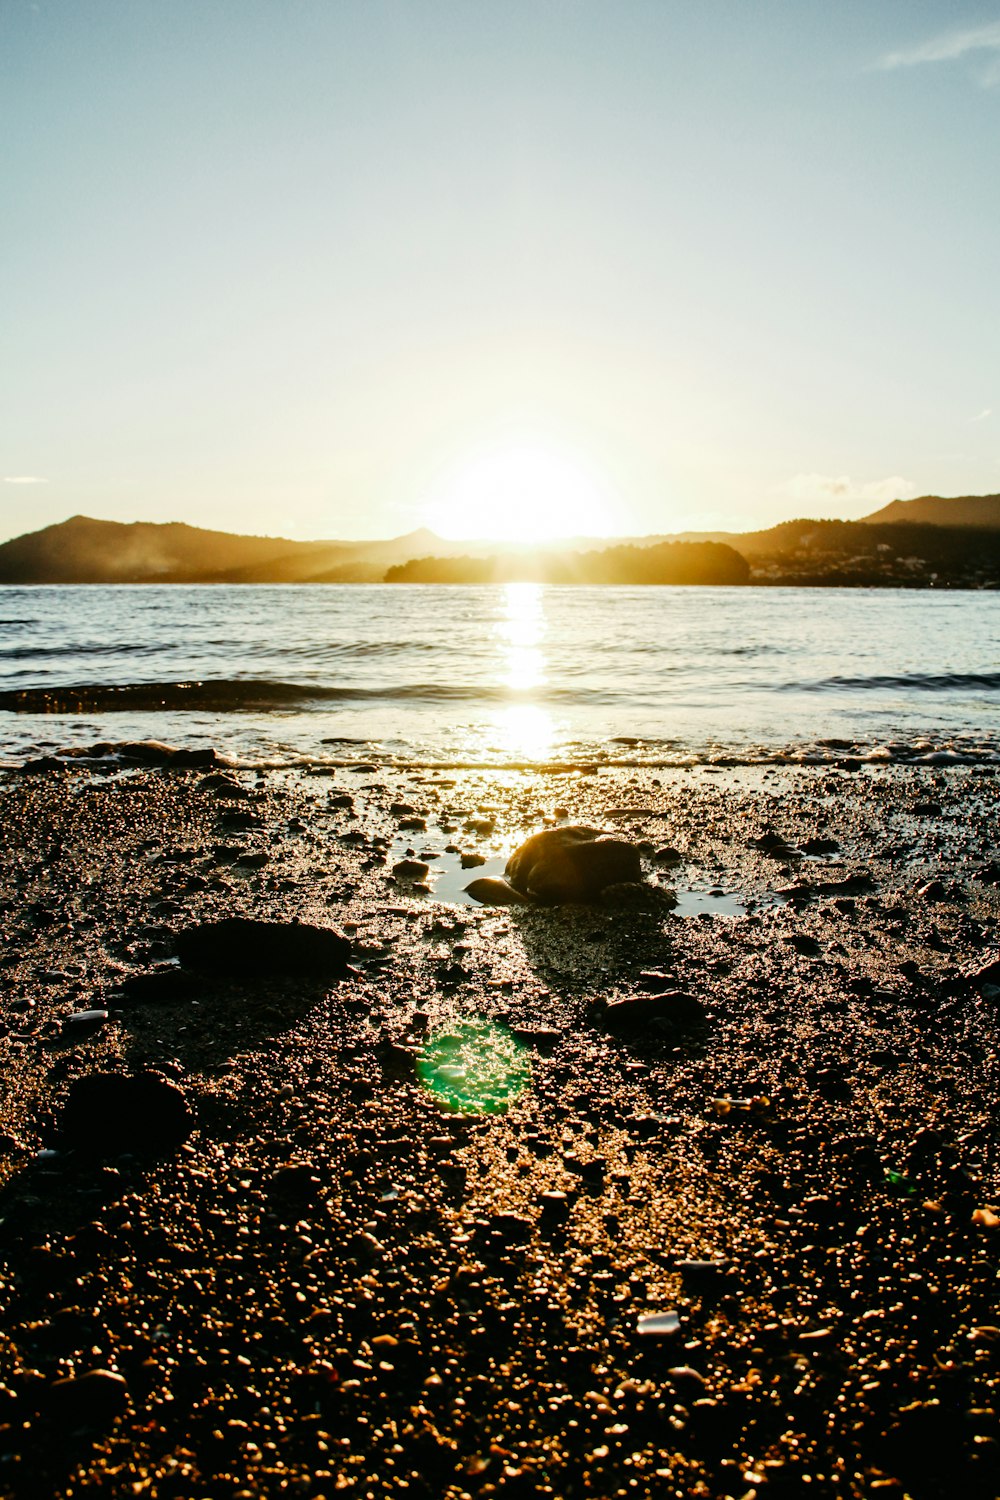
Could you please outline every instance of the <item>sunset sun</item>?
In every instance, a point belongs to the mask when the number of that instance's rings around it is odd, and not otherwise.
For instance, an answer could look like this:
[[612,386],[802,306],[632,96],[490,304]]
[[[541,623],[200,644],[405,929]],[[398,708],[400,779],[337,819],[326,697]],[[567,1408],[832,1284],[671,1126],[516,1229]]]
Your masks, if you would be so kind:
[[539,543],[575,536],[610,534],[616,530],[612,500],[600,477],[580,455],[543,442],[523,440],[483,447],[465,456],[440,478],[425,506],[426,522],[441,534],[455,538],[488,538],[508,542]]

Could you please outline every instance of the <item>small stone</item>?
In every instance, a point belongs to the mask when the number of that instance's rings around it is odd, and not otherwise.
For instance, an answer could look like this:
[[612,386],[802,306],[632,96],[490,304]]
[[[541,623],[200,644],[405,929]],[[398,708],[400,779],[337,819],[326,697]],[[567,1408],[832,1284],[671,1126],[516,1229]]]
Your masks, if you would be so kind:
[[728,1269],[731,1263],[724,1258],[706,1258],[702,1259],[680,1259],[675,1264],[677,1269],[682,1275],[694,1278],[705,1277],[713,1277],[720,1274]]
[[100,1030],[108,1019],[108,1010],[95,1008],[75,1012],[66,1017],[63,1022],[63,1031],[78,1034],[87,1034]]
[[461,865],[462,869],[474,868],[482,865],[486,863],[486,856],[475,852],[466,852],[461,854]]
[[499,877],[480,877],[465,887],[465,892],[475,900],[486,905],[503,906],[528,905],[528,899],[505,880]]
[[680,1330],[680,1317],[674,1310],[669,1312],[640,1316],[637,1322],[637,1333],[644,1337],[661,1337],[675,1335]]
[[429,865],[421,861],[413,859],[404,859],[397,862],[392,868],[392,873],[397,879],[410,882],[424,880],[429,873]]

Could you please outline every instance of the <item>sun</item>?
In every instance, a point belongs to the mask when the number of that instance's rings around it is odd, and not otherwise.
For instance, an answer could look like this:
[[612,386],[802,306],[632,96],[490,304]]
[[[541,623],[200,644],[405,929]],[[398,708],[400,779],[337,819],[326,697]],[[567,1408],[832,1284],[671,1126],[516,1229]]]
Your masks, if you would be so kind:
[[576,536],[600,536],[616,530],[611,518],[612,502],[598,475],[577,455],[541,441],[521,440],[483,447],[467,455],[440,478],[423,508],[427,525],[448,538],[488,539],[512,543],[534,544]]

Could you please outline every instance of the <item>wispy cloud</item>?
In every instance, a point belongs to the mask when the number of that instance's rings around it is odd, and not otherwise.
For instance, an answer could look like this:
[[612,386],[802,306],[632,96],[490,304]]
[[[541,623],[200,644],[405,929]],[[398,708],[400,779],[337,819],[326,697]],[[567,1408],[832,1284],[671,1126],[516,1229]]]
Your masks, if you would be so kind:
[[810,504],[831,504],[839,506],[857,503],[884,504],[894,499],[906,499],[915,497],[919,488],[911,481],[898,475],[868,482],[857,482],[848,476],[832,476],[813,473],[802,473],[794,476],[782,486],[782,492],[797,501]]
[[883,69],[889,70],[927,64],[959,61],[971,56],[978,65],[977,71],[981,83],[988,87],[1000,82],[1000,20],[977,27],[958,29],[939,34],[915,46],[887,54],[878,65]]
[[33,475],[16,475],[14,476],[4,476],[3,480],[4,484],[21,485],[46,484],[48,480],[42,477]]
[[993,413],[991,408],[985,408],[976,415],[970,418],[970,422],[975,423],[981,422],[991,417]]

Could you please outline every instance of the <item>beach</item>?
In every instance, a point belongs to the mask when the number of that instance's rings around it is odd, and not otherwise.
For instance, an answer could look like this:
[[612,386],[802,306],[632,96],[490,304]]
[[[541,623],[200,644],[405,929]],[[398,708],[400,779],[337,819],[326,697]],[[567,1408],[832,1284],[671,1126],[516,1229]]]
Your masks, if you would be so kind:
[[[831,762],[817,765],[435,769],[373,762],[254,771],[157,750],[32,761],[0,777],[4,993],[0,1492],[6,1495],[274,1496],[376,1495],[995,1496],[998,1464],[1000,1193],[997,1176],[997,779],[993,765]],[[540,829],[580,823],[613,832],[641,848],[645,884],[589,904],[479,907],[461,894],[463,854],[469,881]],[[184,933],[233,916],[337,930],[351,945],[339,975],[176,963]],[[404,857],[429,867],[426,880],[391,873]],[[138,1079],[131,1096],[106,1076]]]

